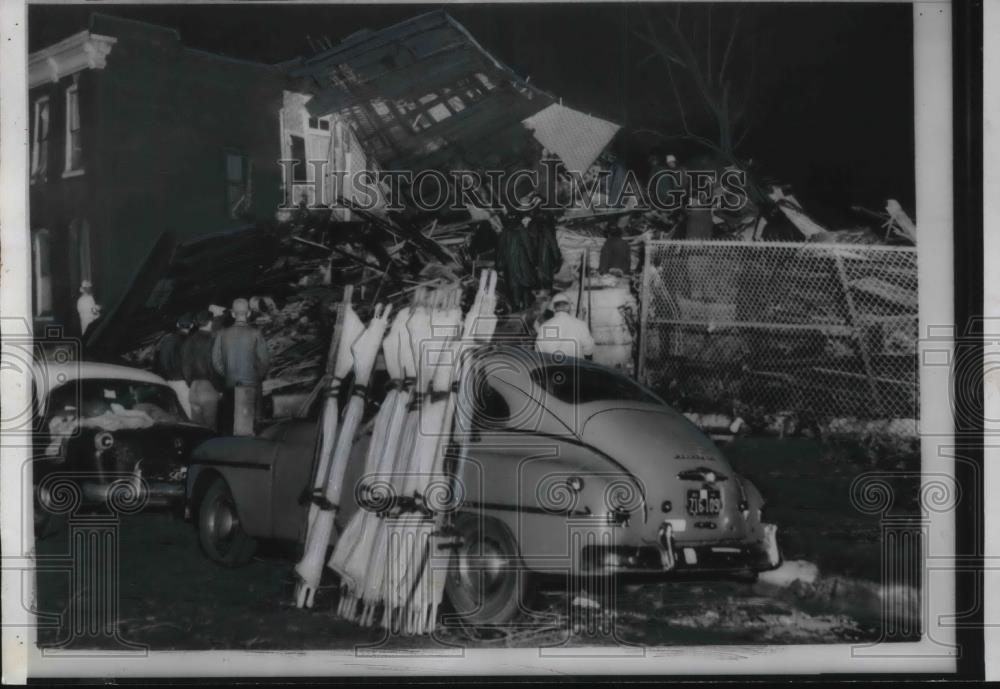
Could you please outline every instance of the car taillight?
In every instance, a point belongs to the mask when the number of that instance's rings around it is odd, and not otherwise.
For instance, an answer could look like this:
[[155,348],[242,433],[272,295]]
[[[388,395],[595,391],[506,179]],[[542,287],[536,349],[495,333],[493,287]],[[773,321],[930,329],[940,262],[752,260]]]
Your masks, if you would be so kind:
[[609,525],[616,526],[626,526],[630,523],[631,514],[627,510],[620,508],[616,508],[608,513],[607,517]]

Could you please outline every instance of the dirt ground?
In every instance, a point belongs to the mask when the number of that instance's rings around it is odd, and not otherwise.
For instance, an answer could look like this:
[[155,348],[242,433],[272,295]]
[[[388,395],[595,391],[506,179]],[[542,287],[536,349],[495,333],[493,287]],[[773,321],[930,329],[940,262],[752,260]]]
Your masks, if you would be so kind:
[[[849,489],[854,478],[867,469],[843,454],[808,439],[743,438],[725,449],[738,470],[752,478],[770,503],[770,518],[779,524],[779,538],[785,559],[817,564],[821,580],[789,586],[721,580],[705,581],[659,579],[623,582],[609,593],[588,592],[583,596],[568,592],[560,582],[546,582],[519,625],[503,629],[470,629],[457,624],[445,624],[434,637],[408,638],[386,637],[381,630],[363,628],[336,618],[335,576],[317,595],[316,608],[301,611],[292,605],[294,552],[276,545],[264,548],[247,568],[227,569],[213,565],[201,554],[193,526],[165,513],[144,513],[123,519],[118,530],[119,596],[114,618],[117,635],[83,642],[86,646],[112,646],[123,641],[159,649],[310,649],[366,647],[403,649],[424,648],[438,644],[489,647],[600,644],[675,645],[680,644],[817,643],[868,641],[878,638],[880,623],[869,600],[862,600],[880,576],[881,528],[878,516],[862,514],[852,506]],[[66,571],[38,574],[39,612],[53,614],[52,623],[39,630],[39,645],[59,646],[72,637],[71,582]],[[902,475],[894,481],[897,511],[916,510],[917,478]],[[67,530],[38,543],[40,561],[66,554],[69,549]],[[836,597],[824,594],[824,582],[872,581],[868,589],[846,585]]]

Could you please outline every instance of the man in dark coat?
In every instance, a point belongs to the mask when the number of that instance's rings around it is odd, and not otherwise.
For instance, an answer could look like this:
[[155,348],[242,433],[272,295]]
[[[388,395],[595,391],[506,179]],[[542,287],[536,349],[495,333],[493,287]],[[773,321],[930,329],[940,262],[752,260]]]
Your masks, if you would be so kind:
[[214,338],[212,334],[213,318],[211,311],[205,310],[196,315],[195,321],[196,329],[186,339],[181,348],[181,362],[184,378],[190,387],[191,418],[193,422],[217,429],[217,412],[220,395],[219,377],[214,370],[212,360],[212,353]]
[[552,290],[554,276],[562,266],[563,258],[557,240],[555,226],[555,218],[550,212],[540,211],[535,214],[530,227],[535,245],[540,287],[548,291]]
[[165,379],[170,387],[174,389],[180,402],[186,413],[190,416],[189,391],[188,386],[184,379],[181,363],[181,348],[192,326],[190,315],[185,315],[177,320],[175,330],[163,337],[158,344],[156,361],[159,374]]
[[214,371],[223,378],[225,389],[220,410],[220,424],[222,432],[230,432],[233,427],[237,388],[250,388],[243,393],[247,400],[254,400],[253,418],[257,421],[260,417],[263,403],[261,386],[269,367],[269,352],[263,336],[258,329],[250,325],[248,321],[250,310],[248,300],[239,298],[233,301],[232,314],[235,323],[215,336],[212,351],[212,360]]
[[535,260],[534,243],[521,217],[508,217],[500,233],[498,241],[496,266],[498,271],[504,278],[512,310],[521,311],[529,307],[534,300],[532,291],[538,284],[538,270]]
[[613,269],[619,269],[623,275],[629,275],[631,271],[631,247],[622,237],[622,230],[615,226],[609,226],[606,232],[606,240],[600,251],[599,274],[608,274]]

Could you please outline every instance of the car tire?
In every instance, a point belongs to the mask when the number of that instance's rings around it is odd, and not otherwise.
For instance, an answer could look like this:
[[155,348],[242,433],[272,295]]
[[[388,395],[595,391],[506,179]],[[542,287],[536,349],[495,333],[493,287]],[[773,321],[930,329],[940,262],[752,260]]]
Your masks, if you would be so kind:
[[249,563],[256,549],[257,542],[243,530],[229,486],[223,478],[217,476],[204,493],[198,507],[198,529],[201,548],[208,558],[218,564],[228,567],[240,567]]
[[524,609],[533,587],[532,578],[521,560],[517,541],[506,525],[495,519],[477,514],[459,514],[455,522],[459,542],[446,579],[446,593],[454,612],[466,623],[472,625],[501,625],[510,622]]

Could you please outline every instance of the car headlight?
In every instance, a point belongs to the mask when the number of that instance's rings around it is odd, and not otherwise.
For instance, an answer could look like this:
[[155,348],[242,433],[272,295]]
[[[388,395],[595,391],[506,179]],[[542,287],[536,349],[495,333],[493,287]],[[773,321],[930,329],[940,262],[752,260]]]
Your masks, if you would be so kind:
[[96,450],[107,450],[114,446],[114,437],[109,431],[101,431],[95,435],[94,440]]

